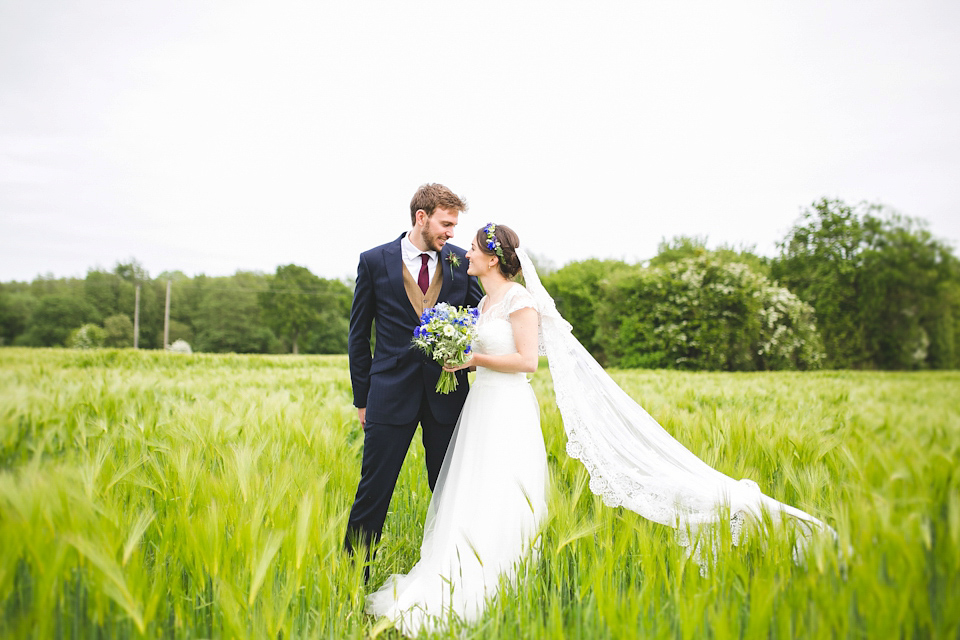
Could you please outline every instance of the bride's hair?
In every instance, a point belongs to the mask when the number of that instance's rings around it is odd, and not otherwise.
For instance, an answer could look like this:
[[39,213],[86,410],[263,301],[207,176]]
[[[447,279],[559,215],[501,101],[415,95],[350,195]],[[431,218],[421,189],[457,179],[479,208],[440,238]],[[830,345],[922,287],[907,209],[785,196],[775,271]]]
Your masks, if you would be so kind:
[[496,250],[487,248],[487,226],[478,229],[476,236],[476,245],[481,252],[498,257],[498,266],[501,273],[506,279],[514,279],[521,270],[521,266],[515,250],[520,246],[519,236],[508,226],[496,224],[494,234],[503,256],[497,255]]

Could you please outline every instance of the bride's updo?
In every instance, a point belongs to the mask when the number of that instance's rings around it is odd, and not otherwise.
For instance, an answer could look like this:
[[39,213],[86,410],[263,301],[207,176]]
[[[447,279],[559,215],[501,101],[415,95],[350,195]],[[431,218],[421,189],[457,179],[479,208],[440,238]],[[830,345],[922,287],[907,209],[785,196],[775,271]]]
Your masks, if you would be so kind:
[[[521,270],[520,261],[515,252],[520,245],[519,237],[513,230],[504,225],[490,223],[478,230],[476,237],[476,243],[479,250],[485,254],[498,257],[498,266],[501,274],[508,279],[514,279]],[[496,252],[498,247],[501,253]]]

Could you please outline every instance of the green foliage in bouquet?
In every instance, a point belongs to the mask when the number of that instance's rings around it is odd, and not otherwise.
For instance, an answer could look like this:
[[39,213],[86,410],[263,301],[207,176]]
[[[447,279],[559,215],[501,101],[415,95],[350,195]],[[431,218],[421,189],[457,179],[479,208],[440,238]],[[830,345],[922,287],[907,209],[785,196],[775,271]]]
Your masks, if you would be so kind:
[[[446,303],[440,303],[434,307],[425,310],[421,317],[421,323],[414,331],[413,344],[435,361],[442,365],[462,365],[470,358],[471,346],[476,336],[476,323],[478,316],[478,309],[468,307],[454,307]],[[435,388],[437,393],[445,394],[454,391],[458,385],[456,374],[443,370]]]

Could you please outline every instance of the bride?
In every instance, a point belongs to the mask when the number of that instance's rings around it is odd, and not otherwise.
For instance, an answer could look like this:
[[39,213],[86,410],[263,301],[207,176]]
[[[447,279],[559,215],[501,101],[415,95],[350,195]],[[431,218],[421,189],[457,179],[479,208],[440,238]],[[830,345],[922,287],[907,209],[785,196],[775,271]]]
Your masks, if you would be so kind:
[[446,454],[427,514],[420,560],[406,576],[392,576],[380,590],[367,597],[367,612],[391,618],[397,628],[409,636],[447,624],[451,612],[468,624],[482,614],[486,600],[496,594],[501,577],[510,578],[518,562],[526,555],[546,515],[547,458],[539,421],[539,405],[525,375],[538,367],[538,314],[533,296],[513,279],[521,270],[515,248],[520,244],[515,233],[507,227],[490,224],[480,230],[466,255],[469,262],[468,273],[479,278],[487,295],[480,301],[476,336],[471,359],[460,368],[475,366],[477,371]]
[[[775,522],[788,517],[800,531],[795,556],[802,552],[802,543],[816,530],[833,531],[814,516],[765,496],[752,480],[737,481],[713,469],[676,441],[613,381],[572,335],[570,325],[560,316],[513,230],[491,223],[478,230],[467,253],[468,273],[479,278],[487,295],[480,301],[477,336],[470,360],[459,368],[476,367],[477,373],[454,432],[428,509],[420,559],[407,575],[392,575],[381,589],[367,597],[366,612],[385,617],[407,636],[444,627],[453,617],[467,624],[479,618],[489,597],[495,596],[501,580],[510,581],[523,558],[536,549],[537,535],[546,515],[547,466],[545,448],[539,424],[539,406],[525,375],[536,370],[540,353],[547,356],[567,439],[567,454],[582,461],[590,475],[590,489],[612,507],[623,506],[653,521],[676,528],[680,543],[694,546],[699,560],[700,540],[690,539],[700,526],[720,522],[726,508],[735,544],[745,518],[769,515]],[[513,281],[522,272],[526,286]]]

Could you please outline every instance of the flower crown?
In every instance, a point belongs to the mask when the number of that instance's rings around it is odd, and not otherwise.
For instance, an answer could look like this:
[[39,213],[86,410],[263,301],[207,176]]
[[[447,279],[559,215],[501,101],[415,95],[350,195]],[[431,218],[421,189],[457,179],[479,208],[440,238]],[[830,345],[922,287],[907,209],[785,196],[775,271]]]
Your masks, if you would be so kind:
[[500,242],[495,235],[496,225],[491,222],[486,225],[483,229],[487,238],[486,247],[489,250],[494,251],[501,261],[504,261],[504,254]]

